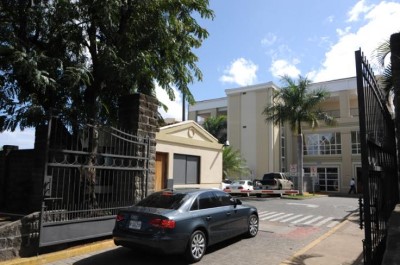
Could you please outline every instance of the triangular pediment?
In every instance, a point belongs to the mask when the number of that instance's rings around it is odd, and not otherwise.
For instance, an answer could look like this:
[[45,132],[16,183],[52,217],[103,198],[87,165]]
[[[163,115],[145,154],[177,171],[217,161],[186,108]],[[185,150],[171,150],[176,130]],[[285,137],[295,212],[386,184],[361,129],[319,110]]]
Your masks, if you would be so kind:
[[190,120],[191,121],[186,121],[166,126],[160,128],[160,130],[157,134],[156,139],[167,141],[173,141],[175,142],[180,140],[185,141],[202,142],[215,144],[219,144],[217,139],[208,132],[205,129],[195,122]]

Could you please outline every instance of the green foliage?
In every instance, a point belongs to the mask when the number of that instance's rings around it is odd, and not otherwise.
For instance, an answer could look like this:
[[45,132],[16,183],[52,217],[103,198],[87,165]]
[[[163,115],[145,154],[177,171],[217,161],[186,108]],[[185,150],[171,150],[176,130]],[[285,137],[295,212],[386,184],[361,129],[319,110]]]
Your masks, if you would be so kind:
[[224,144],[227,140],[227,118],[224,114],[219,116],[211,116],[207,118],[203,124],[204,129],[211,133],[214,137],[218,139],[219,143]]
[[232,176],[250,176],[251,174],[250,170],[249,169],[246,164],[246,160],[243,158],[238,150],[234,150],[232,147],[228,146],[223,148],[223,178],[232,178]]
[[320,108],[322,102],[329,97],[329,92],[322,88],[309,91],[309,87],[312,82],[306,78],[299,76],[297,82],[288,76],[284,76],[281,81],[285,84],[283,88],[275,92],[274,97],[274,104],[265,107],[263,113],[266,117],[266,122],[272,122],[277,125],[281,124],[288,123],[293,131],[297,130],[298,134],[301,134],[301,123],[303,122],[308,123],[310,127],[314,129],[319,126],[319,121],[322,120],[329,125],[335,125],[336,123],[335,119]]
[[0,130],[14,130],[18,126],[22,128],[35,126],[45,120],[46,115],[52,110],[53,114],[60,114],[68,120],[89,121],[94,119],[100,123],[114,124],[117,119],[118,100],[120,96],[138,92],[150,95],[155,95],[155,83],[166,90],[171,100],[174,100],[173,87],[185,94],[190,103],[195,101],[188,87],[190,83],[202,79],[202,73],[196,65],[198,59],[194,52],[208,36],[208,32],[194,19],[213,19],[214,13],[208,7],[208,0],[187,1],[183,0],[148,0],[144,1],[108,0],[55,1],[21,0],[21,1],[0,1],[0,86]]
[[390,93],[393,92],[394,85],[393,81],[392,68],[391,62],[385,63],[387,58],[389,58],[391,50],[390,49],[390,42],[391,41],[387,40],[383,42],[373,51],[373,56],[372,54],[373,59],[377,62],[382,71],[381,81],[383,86],[383,91],[385,92],[386,100],[389,100]]

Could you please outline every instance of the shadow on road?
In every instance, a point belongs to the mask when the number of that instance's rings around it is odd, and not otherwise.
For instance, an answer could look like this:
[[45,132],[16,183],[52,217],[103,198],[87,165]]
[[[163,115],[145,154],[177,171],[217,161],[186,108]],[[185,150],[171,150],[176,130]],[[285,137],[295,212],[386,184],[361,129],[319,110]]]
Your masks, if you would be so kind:
[[[183,256],[179,255],[163,255],[153,252],[148,252],[141,250],[134,250],[123,247],[118,247],[118,248],[96,254],[73,263],[75,265],[111,265],[109,264],[128,265],[134,264],[149,265],[170,264],[179,265],[190,264],[185,260]],[[243,237],[237,237],[212,246],[207,249],[206,255],[207,255],[233,244],[237,243],[243,239]]]

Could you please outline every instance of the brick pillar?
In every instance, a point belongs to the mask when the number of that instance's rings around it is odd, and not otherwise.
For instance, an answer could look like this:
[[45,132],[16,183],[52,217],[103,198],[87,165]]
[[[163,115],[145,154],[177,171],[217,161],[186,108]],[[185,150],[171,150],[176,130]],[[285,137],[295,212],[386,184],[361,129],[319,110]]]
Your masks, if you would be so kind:
[[34,154],[34,158],[32,170],[32,187],[31,191],[29,204],[29,208],[32,212],[41,210],[41,206],[43,197],[42,198],[43,192],[43,185],[45,169],[46,161],[47,140],[48,136],[48,125],[41,125],[36,127],[35,135]]
[[3,147],[3,151],[0,152],[0,209],[4,209],[6,207],[7,199],[7,195],[9,191],[9,187],[8,182],[10,177],[11,177],[10,173],[9,162],[9,155],[12,151],[17,150],[20,148],[18,146],[8,145],[4,145]]
[[156,133],[159,129],[157,121],[158,111],[158,100],[154,97],[137,93],[138,94],[127,95],[120,98],[119,103],[119,127],[133,133],[140,137],[149,137],[150,145],[149,173],[146,193],[149,194],[154,190],[155,168],[156,148]]
[[391,61],[392,72],[393,88],[394,96],[393,103],[395,107],[395,115],[394,122],[396,127],[397,149],[397,159],[398,181],[398,185],[397,190],[398,194],[398,199],[400,199],[399,188],[400,190],[400,183],[399,179],[400,171],[400,33],[396,33],[391,35],[390,39]]

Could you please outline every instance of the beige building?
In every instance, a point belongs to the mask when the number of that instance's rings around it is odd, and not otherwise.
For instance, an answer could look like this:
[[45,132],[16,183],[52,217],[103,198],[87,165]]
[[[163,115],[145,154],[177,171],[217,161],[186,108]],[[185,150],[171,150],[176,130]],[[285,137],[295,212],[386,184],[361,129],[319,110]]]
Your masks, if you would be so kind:
[[169,187],[171,188],[190,187],[218,188],[222,179],[222,151],[223,145],[218,143],[218,140],[215,138],[194,121],[191,120],[162,127],[156,135],[156,169],[155,190],[159,190]]
[[[288,126],[279,127],[265,121],[265,116],[261,113],[267,104],[271,104],[274,90],[280,89],[273,82],[225,90],[227,97],[197,102],[194,106],[189,106],[189,119],[200,122],[210,115],[216,115],[226,109],[228,124],[228,139],[232,147],[239,150],[247,162],[248,166],[251,170],[253,178],[260,178],[265,172],[280,171],[286,172],[293,177],[296,185],[297,169],[296,133],[292,132]],[[356,84],[356,77],[311,84],[311,89],[321,87],[331,92],[331,97],[322,104],[322,109],[337,119],[337,127],[328,127],[321,121],[317,129],[312,130],[305,124],[303,125],[304,147],[304,173],[305,181],[309,185],[307,190],[311,191],[314,182],[314,188],[329,192],[348,192],[350,179],[354,177],[361,189],[361,177],[360,172],[361,166],[358,112],[358,102]]]

